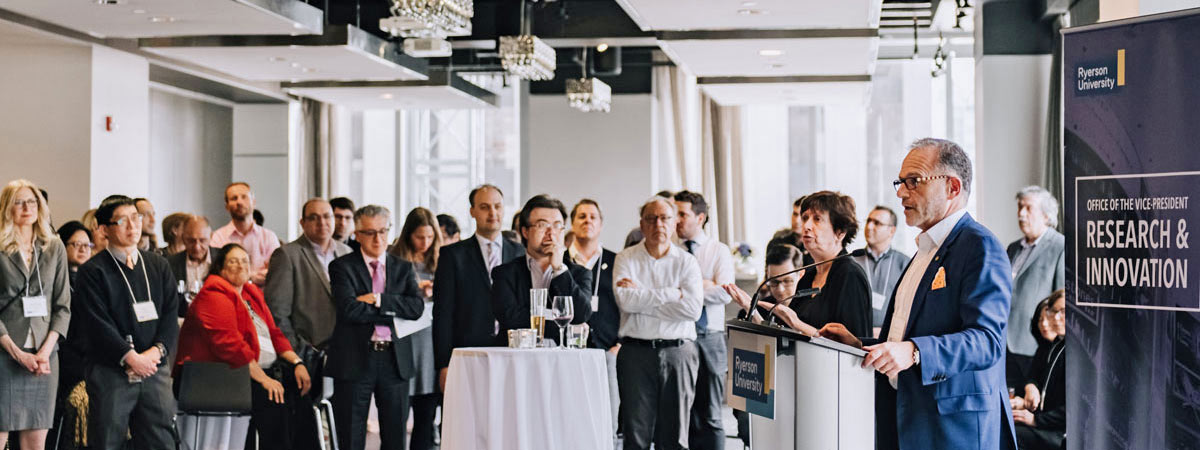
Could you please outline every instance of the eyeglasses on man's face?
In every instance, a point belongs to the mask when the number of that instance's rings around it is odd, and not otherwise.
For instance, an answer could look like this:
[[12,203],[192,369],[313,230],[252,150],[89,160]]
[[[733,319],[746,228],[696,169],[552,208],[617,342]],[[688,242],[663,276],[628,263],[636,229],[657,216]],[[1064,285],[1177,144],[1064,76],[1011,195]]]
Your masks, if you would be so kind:
[[898,191],[899,187],[902,185],[909,190],[915,190],[919,185],[919,184],[939,179],[946,179],[953,178],[949,175],[936,175],[934,176],[903,177],[892,182],[894,189]]
[[141,223],[144,217],[141,213],[134,213],[124,216],[118,216],[114,217],[109,223],[109,225],[121,226],[125,226],[126,224],[131,222],[136,223]]
[[67,242],[66,246],[74,250],[88,249],[89,250],[94,249],[95,245],[89,242]]
[[540,233],[544,232],[548,229],[551,229],[555,232],[560,232],[565,229],[565,225],[561,222],[552,222],[540,221],[535,223],[530,226],[535,232]]
[[355,230],[355,232],[365,238],[369,239],[382,238],[386,238],[390,230],[390,226],[389,228],[373,229],[375,230],[369,229]]

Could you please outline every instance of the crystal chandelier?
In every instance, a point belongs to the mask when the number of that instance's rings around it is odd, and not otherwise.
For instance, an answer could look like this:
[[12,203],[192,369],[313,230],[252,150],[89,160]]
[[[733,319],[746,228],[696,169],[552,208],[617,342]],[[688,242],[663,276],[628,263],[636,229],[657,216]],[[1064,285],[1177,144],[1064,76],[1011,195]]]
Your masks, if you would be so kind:
[[394,36],[409,38],[443,38],[449,36],[468,36],[472,34],[473,0],[391,0],[392,5],[390,9],[392,16],[380,19],[380,29]]
[[535,36],[528,34],[516,36],[503,36],[499,38],[499,52],[503,68],[508,72],[523,79],[538,81],[553,79],[556,66],[556,53],[554,49]]
[[609,112],[611,108],[611,87],[597,78],[580,78],[566,80],[566,89],[569,106],[584,112],[592,112],[596,111]]

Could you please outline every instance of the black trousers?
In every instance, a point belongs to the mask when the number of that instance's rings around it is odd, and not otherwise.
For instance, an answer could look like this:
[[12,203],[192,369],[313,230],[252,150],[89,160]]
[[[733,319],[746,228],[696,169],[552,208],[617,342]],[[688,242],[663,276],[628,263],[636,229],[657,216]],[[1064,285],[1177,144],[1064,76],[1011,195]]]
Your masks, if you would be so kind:
[[[156,373],[139,383],[129,383],[124,371],[113,365],[96,364],[92,366],[86,378],[89,407],[88,427],[89,437],[89,448],[96,450],[122,450],[128,448],[136,450],[158,450],[175,448],[174,419],[177,408],[172,392],[168,362],[159,367]],[[126,435],[131,436],[130,447],[126,447]]]
[[[292,450],[317,448],[317,440],[315,430],[315,420],[311,411],[311,400],[306,411],[302,404],[304,396],[301,396],[295,378],[293,366],[279,361],[272,368],[263,370],[272,378],[281,382],[285,391],[285,402],[281,404],[271,400],[267,392],[260,383],[252,381],[252,415],[245,450]],[[306,429],[301,427],[303,423],[296,419],[307,411],[311,424]],[[311,431],[312,435],[308,436],[304,431]]]
[[721,331],[698,333],[696,344],[699,351],[699,361],[694,401],[692,405],[689,429],[689,448],[699,450],[724,450],[726,437],[722,417],[722,407],[725,402],[724,388],[727,369],[725,332]]
[[369,351],[368,356],[368,369],[356,380],[335,380],[334,394],[332,400],[337,428],[339,450],[364,450],[366,437],[366,427],[371,399],[373,394],[378,408],[381,433],[381,450],[405,450],[406,425],[409,406],[408,381],[400,377],[392,348],[384,351]]
[[1023,424],[1016,424],[1015,430],[1019,448],[1023,450],[1058,450],[1062,445],[1065,436],[1065,432],[1059,431],[1045,430],[1027,426]]
[[436,412],[442,400],[442,393],[433,393],[411,396],[411,403],[413,418],[413,428],[410,445],[411,450],[429,450],[434,448],[434,435]]

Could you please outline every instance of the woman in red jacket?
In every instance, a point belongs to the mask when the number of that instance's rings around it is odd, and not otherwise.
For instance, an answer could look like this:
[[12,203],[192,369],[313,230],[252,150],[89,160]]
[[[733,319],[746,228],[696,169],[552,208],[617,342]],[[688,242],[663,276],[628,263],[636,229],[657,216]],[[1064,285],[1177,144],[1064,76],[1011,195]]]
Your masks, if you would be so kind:
[[190,306],[184,323],[180,331],[177,368],[187,361],[224,362],[235,368],[248,364],[252,381],[253,409],[248,442],[254,442],[254,430],[262,437],[258,441],[260,448],[291,448],[291,433],[285,432],[286,416],[284,378],[290,369],[300,395],[306,395],[311,385],[308,372],[286,338],[277,327],[259,288],[250,282],[250,262],[248,254],[240,245],[232,243],[223,247],[214,260],[205,283]]

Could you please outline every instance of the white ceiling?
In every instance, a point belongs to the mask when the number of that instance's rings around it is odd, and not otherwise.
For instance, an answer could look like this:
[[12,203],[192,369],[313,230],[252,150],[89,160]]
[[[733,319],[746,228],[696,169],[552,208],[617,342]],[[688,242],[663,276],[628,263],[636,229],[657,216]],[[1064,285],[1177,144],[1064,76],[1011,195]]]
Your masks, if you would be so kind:
[[222,72],[244,79],[254,81],[376,80],[425,80],[425,75],[356,48],[344,45],[276,45],[272,46],[186,46],[142,47],[148,51]]
[[878,26],[882,0],[617,0],[629,16],[644,30],[717,30],[740,29],[789,29],[874,28]]
[[[879,43],[879,38],[845,38],[744,39],[720,39],[660,41],[660,46],[676,64],[697,77],[730,76],[758,77],[764,76],[815,75],[866,75],[872,73]],[[763,56],[763,51],[780,53]]]
[[700,88],[717,103],[725,106],[759,104],[790,105],[794,106],[805,105],[809,106],[839,104],[864,105],[870,90],[871,82],[801,82],[791,83],[704,84]]
[[67,45],[80,46],[82,45],[65,38],[49,33],[10,22],[6,21],[0,20],[0,42],[10,45],[16,44],[23,45]]
[[356,110],[447,109],[472,109],[491,108],[492,104],[445,84],[436,86],[378,86],[356,87],[324,87],[288,88],[289,92],[299,96],[312,98],[323,102],[330,103]]
[[0,0],[1,8],[98,37],[117,38],[211,35],[274,35],[317,34],[321,32],[322,15],[319,9],[295,0],[116,0],[117,4],[101,4],[94,0]]

